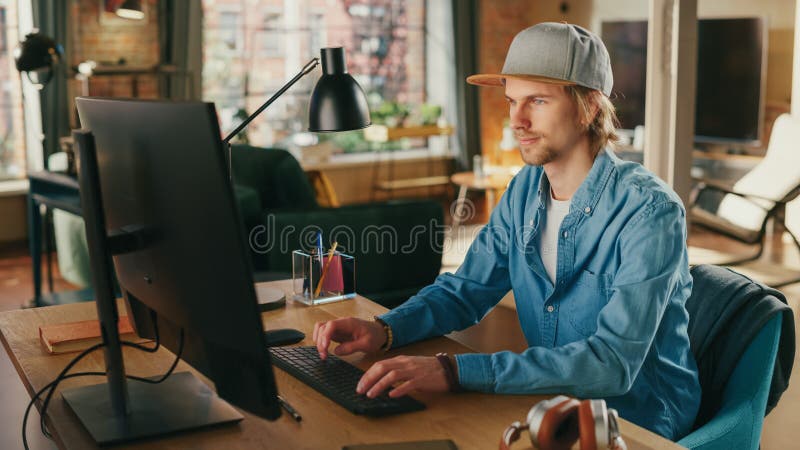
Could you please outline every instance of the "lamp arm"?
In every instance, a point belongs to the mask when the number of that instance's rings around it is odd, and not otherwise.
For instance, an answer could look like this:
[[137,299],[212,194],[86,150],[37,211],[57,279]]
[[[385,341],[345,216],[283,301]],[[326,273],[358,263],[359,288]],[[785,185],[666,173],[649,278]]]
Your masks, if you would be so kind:
[[301,71],[290,80],[279,90],[252,114],[248,117],[235,129],[226,137],[224,138],[223,143],[228,144],[230,140],[240,132],[254,119],[270,105],[281,95],[301,78],[311,72],[320,62],[319,58],[312,58],[301,70]]

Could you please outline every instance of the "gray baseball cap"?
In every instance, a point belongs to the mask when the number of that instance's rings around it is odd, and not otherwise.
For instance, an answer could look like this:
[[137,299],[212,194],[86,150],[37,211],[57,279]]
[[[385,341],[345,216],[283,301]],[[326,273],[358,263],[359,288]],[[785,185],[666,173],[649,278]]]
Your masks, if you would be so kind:
[[479,74],[468,76],[467,83],[486,86],[502,86],[504,79],[510,78],[537,81],[561,85],[578,85],[598,90],[609,96],[613,85],[613,76],[608,52],[601,39],[593,33],[577,25],[564,23],[544,22],[530,27],[518,33],[510,45],[501,74]]

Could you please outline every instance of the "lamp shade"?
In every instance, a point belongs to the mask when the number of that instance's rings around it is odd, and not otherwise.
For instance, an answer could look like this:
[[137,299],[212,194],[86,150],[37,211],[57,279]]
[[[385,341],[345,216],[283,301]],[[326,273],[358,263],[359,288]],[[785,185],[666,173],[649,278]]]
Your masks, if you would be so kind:
[[145,16],[142,8],[142,4],[141,0],[125,0],[119,7],[116,11],[116,14],[120,17],[128,19],[139,20],[144,19]]
[[309,110],[309,131],[316,132],[329,132],[355,130],[365,128],[371,124],[370,113],[365,94],[354,78],[347,73],[343,47],[321,49],[321,60],[323,74],[317,83],[311,95]]
[[24,41],[15,49],[14,53],[16,69],[21,72],[27,72],[50,69],[59,62],[63,51],[60,46],[51,38],[40,33],[31,33],[26,36]]

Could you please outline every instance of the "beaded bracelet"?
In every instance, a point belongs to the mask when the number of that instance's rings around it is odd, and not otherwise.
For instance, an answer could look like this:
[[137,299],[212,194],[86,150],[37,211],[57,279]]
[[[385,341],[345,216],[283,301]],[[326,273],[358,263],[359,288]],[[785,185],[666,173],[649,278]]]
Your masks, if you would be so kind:
[[382,325],[386,334],[387,338],[386,342],[380,347],[380,351],[387,351],[391,348],[393,341],[393,335],[391,327],[384,321],[378,317],[374,317],[374,320]]

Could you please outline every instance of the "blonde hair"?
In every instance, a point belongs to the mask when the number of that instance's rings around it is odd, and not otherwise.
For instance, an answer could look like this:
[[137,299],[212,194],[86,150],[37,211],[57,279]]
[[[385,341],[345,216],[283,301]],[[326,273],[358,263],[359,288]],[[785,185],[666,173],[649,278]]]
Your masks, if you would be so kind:
[[[566,91],[573,100],[577,108],[579,122],[589,134],[590,146],[595,156],[607,145],[614,146],[620,139],[616,131],[619,124],[616,114],[615,108],[610,99],[598,90],[576,85],[565,86]],[[592,111],[596,107],[596,113],[592,118]]]

